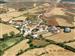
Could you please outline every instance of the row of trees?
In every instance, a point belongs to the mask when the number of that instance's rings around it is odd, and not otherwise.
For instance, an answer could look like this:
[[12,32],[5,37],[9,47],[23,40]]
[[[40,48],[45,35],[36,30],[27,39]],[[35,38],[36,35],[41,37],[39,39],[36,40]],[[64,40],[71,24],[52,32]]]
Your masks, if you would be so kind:
[[8,12],[9,10],[5,8],[0,8],[0,14]]
[[[15,34],[15,32],[11,31],[13,32],[8,33],[10,34],[5,33],[7,34],[3,34],[3,38],[1,40],[0,38],[1,43],[0,48],[0,56],[2,56],[4,54],[4,50],[8,49],[13,46],[12,44],[11,46],[9,45],[8,47],[7,42],[7,41],[12,39],[13,38],[16,42],[14,42],[14,45],[16,44],[19,42],[17,41],[21,41],[19,40],[23,38],[22,37],[21,34],[17,33],[19,34]],[[21,37],[21,38],[15,39],[15,37]]]
[[19,37],[20,36],[19,32],[18,34],[14,34],[16,33],[12,31],[12,33],[11,31],[8,35],[7,32],[5,35],[4,33],[2,37],[4,38],[0,39],[1,40],[5,40],[9,38],[15,37]]

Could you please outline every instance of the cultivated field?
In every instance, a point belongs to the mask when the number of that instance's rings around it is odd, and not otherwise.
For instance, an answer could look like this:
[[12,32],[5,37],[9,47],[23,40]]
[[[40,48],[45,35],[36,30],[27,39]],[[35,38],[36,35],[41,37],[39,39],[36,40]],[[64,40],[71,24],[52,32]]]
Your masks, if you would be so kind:
[[27,45],[28,39],[26,39],[16,45],[5,51],[3,56],[16,56],[16,55],[20,50],[24,50],[30,47],[29,46],[28,43]]
[[45,12],[45,16],[50,17],[50,15],[65,15],[64,11],[62,11],[62,8],[57,8],[57,7],[53,9],[52,10],[47,12],[46,14]]
[[70,46],[74,48],[75,48],[75,41],[73,42],[65,44],[69,46]]
[[8,33],[12,31],[16,33],[15,34],[19,33],[19,32],[15,27],[14,29],[11,25],[7,25],[0,23],[0,37],[2,37],[2,35]]
[[52,45],[54,44],[50,45],[46,46],[47,47],[33,49],[23,53],[24,54],[19,55],[22,56],[75,56],[75,53],[72,52],[64,49],[56,45]]
[[14,12],[7,13],[3,14],[0,14],[0,19],[1,17],[3,21],[7,21],[15,17],[17,17],[21,15],[23,13],[19,12],[14,11]]
[[62,42],[66,41],[66,42],[70,40],[74,40],[75,38],[75,32],[73,28],[72,31],[69,33],[64,33],[63,30],[63,28],[60,33],[56,34],[54,34],[52,35],[51,33],[51,37],[49,34],[48,38],[46,35],[46,37],[42,37],[49,40],[53,40],[57,42]]

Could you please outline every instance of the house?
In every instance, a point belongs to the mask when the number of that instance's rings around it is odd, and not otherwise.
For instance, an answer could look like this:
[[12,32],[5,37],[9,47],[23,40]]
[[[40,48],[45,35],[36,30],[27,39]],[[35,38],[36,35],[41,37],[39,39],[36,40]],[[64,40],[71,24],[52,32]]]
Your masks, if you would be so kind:
[[15,20],[9,20],[9,24],[15,24],[16,23]]
[[39,37],[40,36],[36,33],[32,33],[31,37],[32,35],[32,39],[33,37],[34,39]]
[[9,23],[12,24],[22,24],[23,22],[23,20],[10,20]]
[[55,33],[59,33],[60,32],[60,28],[59,28],[55,26],[49,26],[48,29],[49,32]]

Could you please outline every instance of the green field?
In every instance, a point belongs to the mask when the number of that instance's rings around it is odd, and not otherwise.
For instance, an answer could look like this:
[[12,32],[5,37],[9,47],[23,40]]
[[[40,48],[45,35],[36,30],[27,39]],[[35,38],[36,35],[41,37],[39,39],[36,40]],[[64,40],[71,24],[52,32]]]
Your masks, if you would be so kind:
[[23,37],[22,36],[16,37],[18,36],[14,37],[9,37],[5,39],[1,39],[0,42],[0,56],[4,53],[3,52],[10,48],[18,43],[22,40],[23,40]]
[[11,46],[17,42],[20,41],[21,37],[18,37],[14,38],[10,38],[3,41],[0,41],[0,50],[3,50],[9,47],[10,46]]

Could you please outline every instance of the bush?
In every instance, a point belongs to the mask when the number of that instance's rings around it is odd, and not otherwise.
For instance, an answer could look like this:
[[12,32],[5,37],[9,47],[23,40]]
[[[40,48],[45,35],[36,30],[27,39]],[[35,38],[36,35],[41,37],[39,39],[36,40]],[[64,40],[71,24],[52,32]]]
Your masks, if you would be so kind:
[[19,50],[19,52],[15,55],[17,56],[21,54],[22,52],[23,54],[23,50]]
[[3,52],[4,53],[1,49],[0,51],[0,56],[2,56]]
[[21,8],[17,11],[22,11],[26,10],[26,8]]
[[15,36],[15,33],[13,31],[9,33],[11,37]]
[[7,46],[4,42],[2,45],[2,48],[8,47]]
[[17,33],[19,34],[16,34],[16,37],[21,37],[21,34]]
[[3,34],[3,40],[9,37],[7,33],[5,34]]
[[75,48],[72,47],[64,44],[65,43],[59,43],[56,45],[58,45],[64,48],[65,49],[69,50],[73,52],[75,52]]

